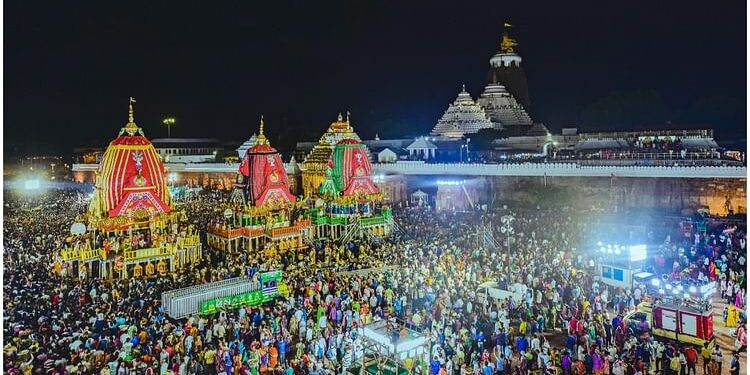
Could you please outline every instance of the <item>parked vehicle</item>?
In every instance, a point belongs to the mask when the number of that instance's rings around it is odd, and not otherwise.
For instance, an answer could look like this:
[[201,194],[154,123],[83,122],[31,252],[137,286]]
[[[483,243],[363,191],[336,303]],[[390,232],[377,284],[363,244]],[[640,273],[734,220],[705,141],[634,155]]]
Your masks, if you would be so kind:
[[716,344],[713,329],[713,313],[710,301],[699,301],[676,298],[665,298],[660,300],[646,301],[639,304],[635,310],[625,316],[625,321],[636,333],[640,323],[645,320],[648,324],[650,334],[657,339],[695,345],[702,347],[707,343],[711,349]]

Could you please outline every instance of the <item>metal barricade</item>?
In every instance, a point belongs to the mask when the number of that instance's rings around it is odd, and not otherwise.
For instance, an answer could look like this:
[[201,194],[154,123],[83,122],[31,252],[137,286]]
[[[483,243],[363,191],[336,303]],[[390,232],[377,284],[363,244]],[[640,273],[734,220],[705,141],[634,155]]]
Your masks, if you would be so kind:
[[175,319],[180,319],[198,313],[202,302],[213,299],[232,296],[250,292],[259,289],[259,285],[252,280],[244,277],[239,277],[201,285],[174,290],[162,293],[162,302],[164,313]]

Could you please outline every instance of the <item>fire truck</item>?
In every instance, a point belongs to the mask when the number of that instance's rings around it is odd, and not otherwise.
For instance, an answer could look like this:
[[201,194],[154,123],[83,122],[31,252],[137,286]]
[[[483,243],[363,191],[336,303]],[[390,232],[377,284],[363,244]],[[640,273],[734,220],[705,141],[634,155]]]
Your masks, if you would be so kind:
[[629,313],[625,316],[625,321],[633,328],[645,319],[649,323],[650,333],[657,339],[695,345],[702,347],[707,343],[711,349],[716,344],[713,329],[713,311],[711,301],[703,299],[695,299],[665,295],[654,298],[648,298],[637,306],[636,310]]

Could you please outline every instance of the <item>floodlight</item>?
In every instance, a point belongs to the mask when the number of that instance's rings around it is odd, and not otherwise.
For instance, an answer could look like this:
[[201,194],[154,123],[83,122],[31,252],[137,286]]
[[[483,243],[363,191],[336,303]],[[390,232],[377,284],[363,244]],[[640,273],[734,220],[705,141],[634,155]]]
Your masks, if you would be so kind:
[[645,260],[647,257],[647,248],[645,244],[643,245],[638,245],[630,246],[629,249],[630,257],[630,261],[638,261]]
[[655,278],[651,280],[651,284],[656,287],[658,287],[660,284],[660,280],[657,278]]
[[689,292],[691,293],[695,293],[697,292],[697,288],[694,286],[690,286],[689,288]]
[[24,189],[27,190],[37,190],[41,187],[40,186],[39,180],[35,179],[31,180],[26,180],[24,183]]

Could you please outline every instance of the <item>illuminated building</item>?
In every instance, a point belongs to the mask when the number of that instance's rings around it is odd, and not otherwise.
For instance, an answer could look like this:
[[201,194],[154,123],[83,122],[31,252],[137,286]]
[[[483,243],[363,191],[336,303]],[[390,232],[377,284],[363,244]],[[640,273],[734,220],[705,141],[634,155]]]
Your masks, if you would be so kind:
[[449,105],[445,112],[431,131],[431,135],[452,138],[460,138],[467,134],[475,133],[482,129],[492,129],[493,125],[484,110],[478,105],[477,105],[463,86],[461,91],[453,103]]
[[306,197],[312,196],[316,193],[326,177],[326,171],[328,167],[328,162],[335,145],[339,142],[345,139],[352,139],[360,142],[359,136],[355,133],[350,121],[350,117],[348,113],[345,121],[340,113],[337,120],[331,123],[329,127],[306,157],[300,167],[302,178],[302,186],[303,192]]
[[253,136],[253,145],[247,149],[239,166],[235,186],[230,203],[223,209],[224,221],[210,224],[208,230],[208,241],[212,246],[226,250],[246,249],[253,251],[264,251],[267,258],[280,256],[284,253],[292,253],[306,246],[302,239],[307,236],[310,222],[297,214],[302,205],[290,191],[286,170],[278,151],[271,146],[264,133],[264,120],[261,116],[259,134]]
[[88,226],[81,222],[72,225],[70,242],[65,244],[55,264],[56,269],[63,267],[63,263],[76,265],[78,273],[121,278],[162,275],[197,261],[201,255],[201,245],[196,228],[184,224],[186,218],[184,212],[173,209],[164,166],[152,143],[145,137],[140,127],[135,123],[131,98],[128,121],[119,134],[108,146],[96,171],[94,192],[85,218],[88,222]]

